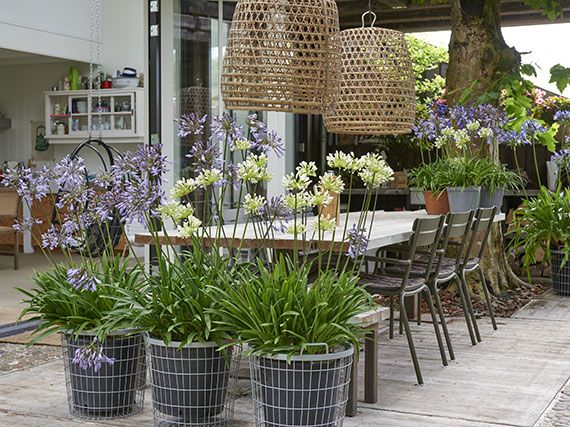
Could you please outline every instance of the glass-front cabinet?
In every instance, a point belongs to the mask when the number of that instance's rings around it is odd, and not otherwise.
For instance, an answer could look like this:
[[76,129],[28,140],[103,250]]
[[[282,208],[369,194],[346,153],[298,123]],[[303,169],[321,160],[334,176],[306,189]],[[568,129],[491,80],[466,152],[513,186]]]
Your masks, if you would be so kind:
[[107,89],[100,92],[92,91],[59,91],[45,92],[46,130],[47,136],[51,143],[75,143],[90,136],[97,137],[101,136],[106,142],[142,142],[145,130],[143,117],[144,89],[125,89],[117,90]]

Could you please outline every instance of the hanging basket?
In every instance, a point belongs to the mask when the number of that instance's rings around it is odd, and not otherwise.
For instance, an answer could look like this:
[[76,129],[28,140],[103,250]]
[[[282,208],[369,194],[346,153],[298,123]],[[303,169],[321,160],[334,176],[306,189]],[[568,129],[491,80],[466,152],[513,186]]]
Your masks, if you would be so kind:
[[341,73],[337,98],[329,106],[325,114],[325,126],[330,133],[360,135],[385,135],[409,133],[414,122],[416,105],[415,82],[411,59],[403,33],[397,31],[373,27],[374,20],[371,27],[351,29],[340,32],[339,36],[342,47],[341,60]]
[[290,112],[304,114],[323,114],[325,104],[337,87],[339,75],[340,44],[338,40],[339,26],[338,10],[334,0],[241,0],[237,3],[230,30],[223,64],[222,83],[222,94],[226,109],[241,110],[264,110]]

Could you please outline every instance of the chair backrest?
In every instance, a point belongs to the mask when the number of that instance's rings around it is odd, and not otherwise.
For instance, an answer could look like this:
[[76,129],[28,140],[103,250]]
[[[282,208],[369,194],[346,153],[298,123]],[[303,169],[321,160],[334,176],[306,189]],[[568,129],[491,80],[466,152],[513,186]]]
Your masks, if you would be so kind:
[[478,258],[481,259],[484,253],[494,220],[496,212],[496,206],[491,208],[479,208],[475,214],[471,229],[471,238],[466,253],[468,258],[471,253],[478,239],[478,235],[482,235],[482,240],[478,255]]
[[0,216],[11,217],[18,220],[21,216],[21,212],[22,210],[20,197],[15,189],[9,188],[2,188],[0,191]]
[[442,243],[440,247],[443,251],[440,261],[443,261],[446,251],[451,239],[455,239],[457,249],[456,260],[456,266],[460,263],[464,257],[466,247],[469,241],[469,236],[475,213],[474,211],[467,211],[469,212],[455,213],[449,213],[446,218],[446,226],[442,238]]
[[428,262],[426,270],[426,279],[431,274],[434,261],[436,257],[440,239],[444,226],[445,216],[433,216],[435,217],[421,218],[416,219],[413,226],[413,233],[409,241],[409,245],[410,249],[409,254],[409,258],[413,263],[415,258],[417,249],[423,249],[428,252]]

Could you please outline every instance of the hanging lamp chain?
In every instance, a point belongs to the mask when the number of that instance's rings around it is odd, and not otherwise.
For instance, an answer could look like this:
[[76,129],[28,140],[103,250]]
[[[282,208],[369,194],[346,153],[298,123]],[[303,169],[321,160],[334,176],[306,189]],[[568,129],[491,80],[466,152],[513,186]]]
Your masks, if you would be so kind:
[[362,14],[362,28],[364,28],[366,24],[365,25],[365,20],[368,15],[370,15],[372,19],[371,26],[373,28],[377,19],[377,15],[372,11],[372,0],[368,0],[368,10]]
[[[90,0],[90,22],[89,26],[90,38],[89,73],[89,99],[92,101],[93,88],[95,80],[95,70],[98,77],[97,92],[97,102],[95,106],[98,112],[98,136],[100,140],[102,137],[102,125],[101,78],[101,35],[102,31],[101,4],[101,0]],[[93,123],[91,123],[89,127],[89,138],[92,138]],[[88,107],[92,110],[93,106],[91,105]]]

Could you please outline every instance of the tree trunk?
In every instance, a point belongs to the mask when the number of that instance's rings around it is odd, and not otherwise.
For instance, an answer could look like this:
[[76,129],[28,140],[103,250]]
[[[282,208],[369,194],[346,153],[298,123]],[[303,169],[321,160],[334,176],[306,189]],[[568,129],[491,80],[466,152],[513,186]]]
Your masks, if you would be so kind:
[[[513,48],[507,46],[501,33],[500,0],[451,0],[452,8],[452,31],[449,49],[450,60],[447,75],[447,98],[450,105],[462,101],[473,99],[486,92],[495,90],[502,74],[508,73],[520,64],[520,54]],[[486,253],[481,265],[490,285],[496,293],[502,292],[511,287],[519,285],[507,262],[500,225],[494,225]]]

